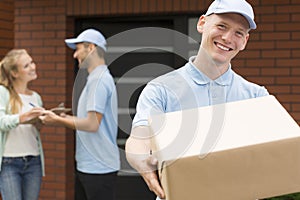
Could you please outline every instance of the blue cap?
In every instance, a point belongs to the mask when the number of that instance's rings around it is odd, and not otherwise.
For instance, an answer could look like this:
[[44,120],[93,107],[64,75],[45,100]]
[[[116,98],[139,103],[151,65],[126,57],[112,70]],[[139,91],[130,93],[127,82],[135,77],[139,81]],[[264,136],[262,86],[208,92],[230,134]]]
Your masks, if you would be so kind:
[[94,45],[101,47],[105,52],[106,50],[106,40],[102,34],[98,31],[94,29],[88,29],[79,34],[77,38],[75,38],[65,39],[65,43],[68,44],[66,45],[72,49],[76,49],[76,44],[79,43],[86,42],[96,44]]
[[252,7],[249,3],[244,0],[215,0],[209,7],[205,15],[206,16],[210,15],[214,13],[216,14],[229,13],[236,13],[240,14],[246,18],[249,24],[249,28],[252,29],[256,29],[256,24],[254,20],[254,13]]

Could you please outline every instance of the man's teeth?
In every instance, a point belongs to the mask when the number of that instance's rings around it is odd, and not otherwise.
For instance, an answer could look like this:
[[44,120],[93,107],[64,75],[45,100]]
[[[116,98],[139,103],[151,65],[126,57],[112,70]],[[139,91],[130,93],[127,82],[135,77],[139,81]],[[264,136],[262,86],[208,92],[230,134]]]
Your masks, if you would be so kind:
[[231,49],[229,48],[228,48],[219,44],[217,44],[218,47],[223,50],[228,51]]

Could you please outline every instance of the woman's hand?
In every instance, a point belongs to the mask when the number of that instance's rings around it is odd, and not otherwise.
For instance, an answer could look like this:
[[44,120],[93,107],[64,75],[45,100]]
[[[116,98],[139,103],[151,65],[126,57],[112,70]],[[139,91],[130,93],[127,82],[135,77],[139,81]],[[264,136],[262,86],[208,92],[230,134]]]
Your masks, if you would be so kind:
[[19,119],[20,124],[32,124],[36,123],[39,119],[37,118],[40,116],[44,113],[45,109],[41,107],[35,107],[33,108],[29,111],[22,114],[20,114]]

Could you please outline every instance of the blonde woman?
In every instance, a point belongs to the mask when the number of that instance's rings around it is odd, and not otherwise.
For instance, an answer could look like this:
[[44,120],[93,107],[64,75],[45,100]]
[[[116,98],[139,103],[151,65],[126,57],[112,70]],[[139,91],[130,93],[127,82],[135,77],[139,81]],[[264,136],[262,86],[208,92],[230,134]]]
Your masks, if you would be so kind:
[[41,96],[28,88],[28,83],[37,79],[36,66],[31,57],[25,49],[13,49],[7,53],[0,63],[0,152],[0,187],[1,195],[3,200],[36,200],[38,199],[42,177],[44,173],[44,162],[43,153],[39,131],[40,124],[38,118],[43,112]]

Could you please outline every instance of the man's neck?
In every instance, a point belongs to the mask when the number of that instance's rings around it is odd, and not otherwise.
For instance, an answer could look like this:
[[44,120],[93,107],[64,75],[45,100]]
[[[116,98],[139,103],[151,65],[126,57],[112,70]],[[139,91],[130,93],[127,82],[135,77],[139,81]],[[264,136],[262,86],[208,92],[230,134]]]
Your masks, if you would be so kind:
[[90,64],[90,65],[87,69],[88,73],[90,73],[97,67],[101,65],[105,65],[105,60],[101,58],[97,59],[96,59],[91,63]]
[[214,80],[218,78],[224,74],[228,69],[230,65],[228,62],[228,64],[218,65],[218,63],[216,62],[210,57],[199,50],[199,51],[193,63],[197,68],[209,78],[212,80]]

